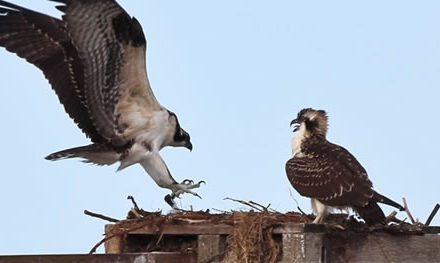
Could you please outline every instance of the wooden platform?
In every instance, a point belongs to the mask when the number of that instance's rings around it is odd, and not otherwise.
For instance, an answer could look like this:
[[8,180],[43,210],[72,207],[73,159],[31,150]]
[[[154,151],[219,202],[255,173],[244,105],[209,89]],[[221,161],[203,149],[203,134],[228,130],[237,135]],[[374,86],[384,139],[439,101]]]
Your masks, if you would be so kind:
[[68,262],[83,263],[107,263],[138,262],[150,263],[157,262],[155,263],[162,262],[166,263],[170,262],[175,263],[196,263],[196,255],[187,254],[183,255],[180,253],[134,253],[130,254],[118,254],[92,255],[88,254],[64,255],[42,255],[10,256],[0,256],[0,263],[64,263]]
[[105,226],[105,239],[94,247],[96,247],[104,242],[106,255],[40,255],[18,256],[0,256],[0,262],[17,263],[37,263],[46,262],[50,263],[67,262],[98,263],[104,262],[187,263],[200,263],[215,262],[219,263],[262,262],[302,263],[311,262],[440,262],[440,227],[426,227],[421,224],[410,224],[402,222],[395,224],[370,227],[354,218],[343,215],[330,215],[327,224],[309,224],[311,217],[294,212],[284,213],[243,211],[219,214],[212,214],[208,212],[188,212],[165,214],[139,210],[135,213],[129,212],[126,220],[115,220],[116,223]]
[[[277,257],[277,262],[296,262],[300,263],[307,262],[440,262],[440,234],[428,234],[418,235],[410,234],[370,233],[330,229],[326,225],[298,223],[284,223],[272,229],[272,238],[280,248]],[[236,257],[229,251],[227,239],[234,230],[233,226],[225,224],[197,224],[182,225],[164,224],[158,230],[157,226],[145,226],[129,232],[125,235],[113,237],[105,242],[106,253],[130,253],[151,252],[151,249],[176,249],[183,255],[195,255],[196,262],[240,262],[245,260]],[[115,225],[106,225],[106,233],[114,232]]]

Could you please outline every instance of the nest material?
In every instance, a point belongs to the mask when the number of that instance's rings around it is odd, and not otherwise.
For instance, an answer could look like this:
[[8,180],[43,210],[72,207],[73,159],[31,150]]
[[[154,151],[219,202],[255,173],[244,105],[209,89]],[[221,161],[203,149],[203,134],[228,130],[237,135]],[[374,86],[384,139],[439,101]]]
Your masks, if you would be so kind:
[[300,223],[309,222],[308,218],[297,213],[290,213],[286,214],[263,212],[237,212],[232,215],[233,223],[233,231],[228,240],[228,248],[231,254],[237,262],[275,262],[281,257],[281,244],[280,240],[276,240],[273,234],[273,229],[281,224],[291,222]]
[[[126,219],[114,224],[110,232],[106,232],[106,240],[116,236],[124,236],[125,240],[130,232],[147,227],[157,234],[145,245],[128,252],[175,251],[189,252],[197,249],[197,239],[175,242],[176,237],[162,236],[162,228],[167,225],[210,225],[225,224],[232,226],[232,232],[227,238],[226,256],[233,262],[277,262],[281,257],[281,236],[273,235],[273,229],[285,223],[309,223],[312,217],[293,212],[286,213],[270,212],[239,211],[226,213],[212,214],[208,212],[181,212],[164,215],[160,212],[148,212],[141,210],[131,210]],[[355,232],[359,233],[384,232],[399,234],[424,234],[420,226],[405,223],[379,226],[374,227],[368,226],[353,217],[347,218],[347,215],[334,215],[328,216],[328,232],[336,233]]]
[[232,232],[227,239],[227,249],[228,257],[232,257],[236,262],[275,262],[281,257],[281,239],[277,240],[273,235],[273,229],[283,223],[303,223],[311,221],[308,217],[295,212],[286,213],[262,212],[236,212],[216,214],[212,214],[205,212],[186,212],[163,215],[159,212],[150,212],[140,211],[142,213],[130,211],[126,220],[122,220],[114,225],[111,231],[106,233],[107,238],[122,235],[126,237],[128,233],[146,227],[153,228],[157,235],[156,240],[150,240],[149,244],[142,248],[136,248],[145,251],[187,251],[195,249],[194,244],[190,242],[182,243],[180,248],[176,248],[174,245],[170,246],[169,242],[164,242],[161,232],[164,225],[182,225],[186,224],[209,225],[224,224],[232,226]]

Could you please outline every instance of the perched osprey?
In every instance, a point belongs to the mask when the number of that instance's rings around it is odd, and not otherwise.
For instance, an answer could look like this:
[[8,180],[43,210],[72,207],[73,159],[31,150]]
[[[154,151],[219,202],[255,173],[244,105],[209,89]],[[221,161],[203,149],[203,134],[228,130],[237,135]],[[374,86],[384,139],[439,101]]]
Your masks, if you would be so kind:
[[294,132],[298,132],[292,141],[292,158],[286,162],[286,170],[287,176],[292,185],[300,194],[311,198],[312,208],[317,215],[313,223],[323,223],[329,207],[344,208],[350,208],[356,211],[369,225],[384,222],[385,217],[383,212],[377,203],[383,203],[403,210],[402,206],[373,190],[372,185],[365,170],[352,154],[342,147],[329,142],[326,138],[328,119],[325,111],[307,108],[300,111],[297,116],[291,123],[294,127]]
[[78,157],[87,162],[99,165],[110,165],[120,161],[119,171],[138,162],[159,186],[169,189],[173,192],[164,199],[174,207],[173,198],[185,192],[198,196],[192,189],[199,187],[203,181],[195,184],[190,179],[179,183],[174,180],[159,152],[164,146],[185,147],[192,151],[192,146],[189,135],[180,125],[176,115],[161,105],[155,97],[148,81],[146,70],[146,40],[140,23],[128,14],[113,0],[50,0],[62,4],[56,8],[64,13],[61,20],[0,0],[0,45],[38,67],[45,75],[67,113],[92,142],[92,144],[60,151],[49,155],[45,159],[54,160]]

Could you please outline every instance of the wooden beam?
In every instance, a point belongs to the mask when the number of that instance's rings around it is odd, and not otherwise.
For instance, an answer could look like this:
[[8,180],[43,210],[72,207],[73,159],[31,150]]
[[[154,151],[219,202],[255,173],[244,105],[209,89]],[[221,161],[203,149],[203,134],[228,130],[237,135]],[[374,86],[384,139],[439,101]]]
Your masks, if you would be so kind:
[[[105,241],[104,245],[106,254],[118,254],[123,252],[123,239],[121,235],[117,235]],[[114,225],[106,225],[105,228],[105,233],[110,233],[113,226]]]
[[325,245],[328,252],[327,258],[329,262],[440,262],[440,236],[429,234],[423,235],[397,235],[381,233],[372,233],[368,234],[364,233],[348,233],[341,232],[340,235],[333,233],[326,236]]
[[154,235],[158,234],[169,235],[229,235],[232,231],[232,226],[225,224],[203,225],[185,225],[165,224],[159,231],[157,226],[145,226],[130,232],[130,234],[137,234]]
[[198,237],[197,260],[197,262],[204,262],[217,263],[221,262],[222,258],[224,258],[226,251],[226,236],[222,235],[199,235]]
[[39,255],[17,256],[0,256],[0,263],[42,263],[40,262],[49,263],[61,263],[70,262],[93,263],[108,263],[131,262],[138,262],[151,263],[162,262],[185,263],[195,263],[197,262],[195,254],[190,254],[170,252],[163,252],[159,253],[141,253],[119,254],[82,255]]

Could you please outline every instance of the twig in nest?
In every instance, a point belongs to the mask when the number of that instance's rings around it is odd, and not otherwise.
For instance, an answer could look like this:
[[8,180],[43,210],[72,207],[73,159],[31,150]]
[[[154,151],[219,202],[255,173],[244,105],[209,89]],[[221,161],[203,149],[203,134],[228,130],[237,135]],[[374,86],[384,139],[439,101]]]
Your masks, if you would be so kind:
[[258,206],[254,205],[249,202],[241,200],[239,200],[227,197],[227,198],[222,199],[225,200],[229,200],[235,202],[237,202],[250,207],[257,210],[258,211],[263,212],[263,209],[259,208]]
[[404,222],[400,220],[395,217],[397,214],[397,212],[396,211],[392,211],[385,219],[385,224],[387,224],[391,222],[400,223]]
[[[123,231],[115,233],[111,235],[107,236],[100,241],[90,250],[89,254],[94,254],[99,247],[107,241],[117,236],[120,236],[130,232],[133,231],[143,228],[147,224],[143,223],[145,224],[138,225],[134,227],[126,229]],[[147,223],[149,223],[148,221]]]
[[163,232],[162,232],[159,237],[156,243],[156,245],[157,247],[163,238],[164,234]]
[[228,211],[222,210],[214,208],[211,209],[214,210],[214,211],[226,214],[227,213],[231,213]]
[[440,204],[438,203],[437,203],[432,211],[425,224],[425,225],[429,226],[435,216],[439,210],[440,208]]
[[266,206],[260,204],[253,201],[249,201],[250,204],[255,205],[262,208],[264,212],[268,212],[279,213],[281,213],[276,210],[272,208],[270,208],[271,204],[270,203]]
[[297,208],[301,214],[305,216],[307,215],[300,207],[298,201],[294,198],[291,190],[290,189],[289,187],[289,193],[292,199],[293,199],[297,206]]
[[127,198],[129,201],[130,199],[133,204],[134,208],[136,211],[140,211],[140,210],[133,196],[129,195]]
[[408,206],[407,205],[406,198],[403,198],[403,202],[405,211],[407,214],[412,224],[415,224],[416,222],[413,217],[409,210]]
[[235,202],[239,202],[240,203],[251,207],[259,211],[263,212],[269,212],[280,213],[274,209],[270,208],[271,204],[270,203],[266,206],[260,204],[254,201],[246,201],[238,200],[230,198],[226,198],[223,200],[230,200]]
[[97,248],[99,248],[102,244],[111,239],[115,237],[116,236],[118,235],[116,234],[109,236],[104,238],[95,245],[94,246],[89,252],[89,254],[93,254],[96,253]]
[[269,210],[272,212],[278,213],[277,211],[269,207],[271,206],[270,202],[267,206],[264,206],[260,204],[253,201],[249,201],[249,203],[257,206],[262,208],[265,212],[269,212]]
[[276,213],[281,214],[281,212],[279,212],[279,211],[272,208],[269,208],[269,211],[273,213]]
[[84,210],[84,214],[88,215],[89,216],[101,219],[107,221],[115,223],[119,222],[121,220],[116,219],[106,216],[99,214],[94,213],[87,210]]
[[271,204],[270,203],[264,208],[266,208],[268,212],[279,213],[280,215],[280,212],[272,208],[270,208]]
[[132,209],[130,209],[130,211],[137,219],[141,219],[142,217],[142,215],[137,211],[140,211],[134,208]]
[[[131,201],[133,205],[133,206],[132,210],[131,208],[127,216],[127,219],[133,219],[132,217],[139,219],[143,218],[152,213],[150,212],[148,212],[139,207],[133,196],[132,197],[131,195],[126,198]],[[160,214],[160,211],[159,212]]]

